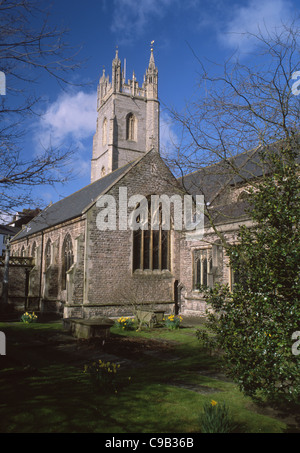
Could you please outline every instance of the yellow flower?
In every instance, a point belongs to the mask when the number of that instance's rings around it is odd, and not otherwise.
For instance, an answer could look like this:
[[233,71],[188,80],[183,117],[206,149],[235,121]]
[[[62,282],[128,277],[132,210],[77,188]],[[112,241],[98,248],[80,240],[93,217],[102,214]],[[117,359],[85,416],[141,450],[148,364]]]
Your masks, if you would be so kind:
[[211,406],[216,406],[218,404],[215,400],[211,400]]

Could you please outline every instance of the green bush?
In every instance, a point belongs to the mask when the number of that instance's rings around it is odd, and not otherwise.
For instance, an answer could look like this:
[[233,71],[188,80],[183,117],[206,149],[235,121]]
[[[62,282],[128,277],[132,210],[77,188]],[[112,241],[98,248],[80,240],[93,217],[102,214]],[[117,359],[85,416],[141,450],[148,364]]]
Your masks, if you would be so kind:
[[255,400],[259,399],[272,404],[300,404],[300,366],[299,355],[294,354],[292,336],[299,330],[300,308],[300,237],[299,233],[300,219],[300,201],[299,154],[288,148],[269,153],[264,160],[272,169],[272,173],[261,180],[254,189],[249,189],[249,216],[252,221],[253,227],[240,226],[235,243],[228,245],[226,251],[228,255],[233,276],[233,284],[231,288],[217,284],[203,292],[209,309],[207,328],[213,333],[218,347],[222,349],[222,359],[228,375],[239,385],[240,390]]

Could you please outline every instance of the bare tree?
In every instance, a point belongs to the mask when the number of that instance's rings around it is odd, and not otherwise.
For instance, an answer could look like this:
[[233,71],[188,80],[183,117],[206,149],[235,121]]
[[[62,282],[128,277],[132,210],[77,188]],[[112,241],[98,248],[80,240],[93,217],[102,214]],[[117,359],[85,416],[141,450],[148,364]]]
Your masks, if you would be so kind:
[[40,7],[43,2],[32,0],[0,0],[0,71],[6,75],[6,96],[0,96],[0,209],[4,212],[8,213],[25,204],[32,204],[35,198],[32,194],[32,187],[42,184],[52,184],[65,181],[71,176],[67,164],[72,154],[72,150],[60,150],[50,147],[42,152],[36,157],[30,158],[24,156],[22,147],[27,128],[26,121],[36,115],[40,99],[34,92],[34,87],[44,75],[54,78],[62,87],[70,81],[70,72],[74,71],[81,65],[77,58],[77,51],[69,46],[65,41],[67,30],[49,25],[49,11]]
[[[207,222],[219,236],[224,246],[226,246],[226,238],[216,227],[223,210],[223,221],[230,209],[223,209],[227,202],[221,196],[229,185],[236,187],[247,184],[251,178],[251,184],[255,186],[258,176],[262,177],[271,171],[267,153],[280,152],[282,142],[285,147],[299,150],[299,135],[300,101],[299,90],[295,90],[295,77],[300,68],[300,35],[299,20],[292,23],[273,30],[260,29],[255,35],[248,33],[247,37],[256,44],[255,54],[242,58],[235,54],[222,66],[216,63],[209,71],[199,59],[201,71],[198,90],[199,96],[187,105],[185,111],[180,113],[171,108],[170,113],[173,119],[181,128],[181,140],[174,154],[168,161],[174,171],[176,170],[187,190],[204,194],[206,203],[205,210]],[[183,176],[193,171],[195,176],[186,178]]]

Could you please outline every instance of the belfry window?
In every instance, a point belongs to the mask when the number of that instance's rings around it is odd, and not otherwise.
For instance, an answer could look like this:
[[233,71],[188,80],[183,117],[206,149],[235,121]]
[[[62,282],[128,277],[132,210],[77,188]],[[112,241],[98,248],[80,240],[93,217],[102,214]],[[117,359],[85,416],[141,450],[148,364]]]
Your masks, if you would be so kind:
[[62,290],[66,289],[67,273],[73,264],[74,260],[73,251],[72,240],[70,234],[67,234],[64,240],[62,250]]
[[102,126],[102,144],[103,146],[107,144],[107,120],[108,119],[104,118]]
[[126,118],[126,139],[136,141],[137,139],[137,121],[135,117],[132,113],[129,113]]
[[[162,230],[162,215],[161,208],[159,208],[159,220],[158,229],[151,228],[151,204],[149,201],[148,206],[148,229],[142,229],[142,224],[140,229],[133,231],[133,271],[140,270],[150,270],[155,271],[170,270],[170,230]],[[137,218],[137,222],[139,222],[139,218]]]

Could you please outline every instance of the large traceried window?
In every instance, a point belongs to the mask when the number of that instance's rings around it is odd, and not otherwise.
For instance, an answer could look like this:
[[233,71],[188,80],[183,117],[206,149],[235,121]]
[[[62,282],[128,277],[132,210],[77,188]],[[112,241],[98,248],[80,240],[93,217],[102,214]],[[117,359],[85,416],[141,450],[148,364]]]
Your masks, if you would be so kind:
[[[162,215],[161,206],[159,209],[159,216],[158,229],[151,228],[151,204],[149,200],[148,207],[148,229],[140,229],[133,231],[133,271],[140,270],[162,271],[165,270],[170,270],[170,230],[163,230],[162,225]],[[137,222],[139,222],[139,218],[137,218]]]
[[62,290],[66,289],[67,273],[73,264],[74,260],[72,241],[70,234],[67,234],[64,240],[62,250]]
[[199,289],[200,286],[206,286],[204,287],[210,286],[210,281],[209,276],[212,271],[212,249],[204,249],[202,250],[195,250],[194,253],[194,289]]
[[137,141],[137,120],[133,113],[129,113],[126,118],[126,139],[129,140]]

